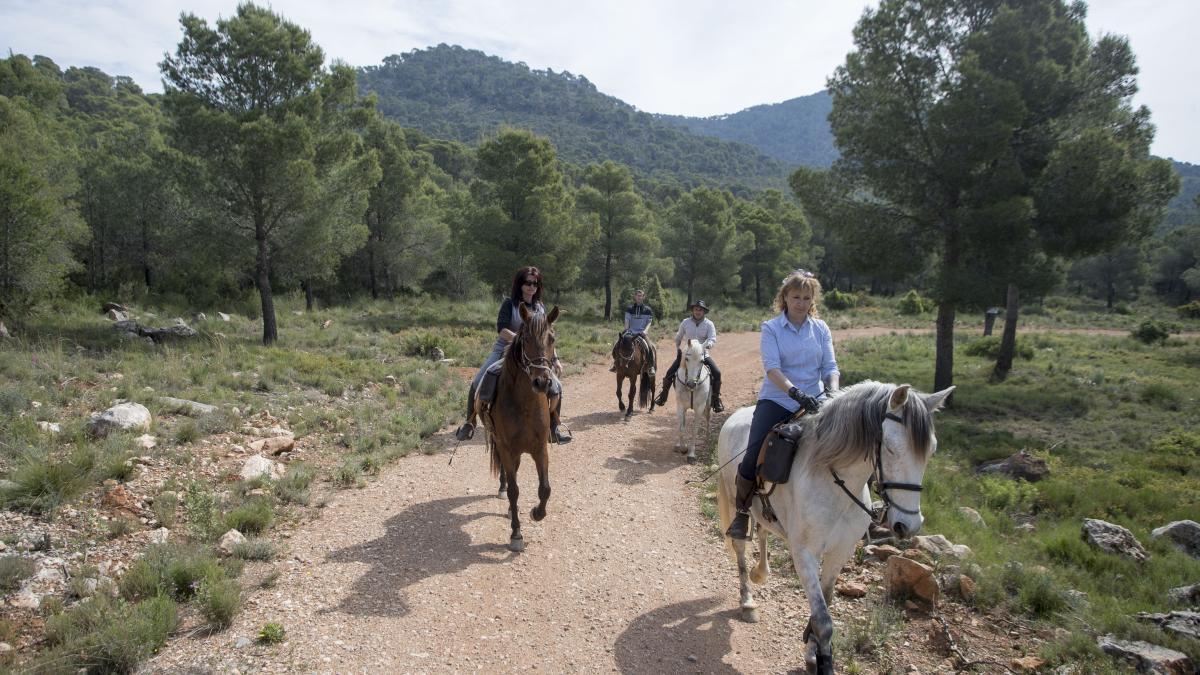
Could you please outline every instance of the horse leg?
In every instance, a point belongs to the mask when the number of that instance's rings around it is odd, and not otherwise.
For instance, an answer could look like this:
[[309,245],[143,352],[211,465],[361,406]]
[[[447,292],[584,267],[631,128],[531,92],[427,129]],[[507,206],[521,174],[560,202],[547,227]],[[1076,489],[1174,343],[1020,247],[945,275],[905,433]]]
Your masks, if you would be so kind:
[[542,452],[534,456],[534,459],[537,471],[539,485],[538,490],[539,504],[532,509],[530,514],[534,521],[541,521],[546,515],[546,505],[551,493],[551,488],[548,477],[548,452]]
[[509,475],[509,486],[508,493],[511,524],[511,535],[508,547],[510,551],[519,552],[524,551],[524,545],[520,527],[519,513],[517,506],[519,495],[519,488],[516,481],[516,477],[520,462],[520,455],[518,454],[510,460],[511,468]]
[[687,463],[694,464],[697,458],[696,452],[697,438],[701,417],[696,410],[693,410],[692,423],[689,435],[689,440],[686,459]]
[[822,581],[819,561],[807,550],[793,542],[791,547],[794,564],[799,577],[803,584],[810,606],[810,619],[804,634],[806,645],[806,663],[810,671],[814,671],[820,675],[833,675],[832,644],[833,626],[826,599],[822,591]]
[[506,497],[508,485],[508,477],[505,470],[502,466],[499,471],[499,487],[497,495],[498,500]]
[[768,532],[761,524],[756,524],[756,532],[758,540],[758,563],[750,575],[750,580],[756,584],[763,584],[769,575],[770,569],[769,556],[767,552],[768,544],[767,540]]
[[746,540],[740,539],[730,539],[736,557],[739,575],[740,605],[742,612],[742,619],[748,623],[756,623],[760,620],[757,611],[757,605],[752,598],[749,574],[749,566],[746,556]]
[[630,383],[628,393],[628,405],[625,416],[627,420],[632,414],[634,410],[634,406],[637,383],[637,375],[631,375],[629,379]]
[[623,398],[623,386],[624,376],[622,372],[618,370],[617,379],[617,385],[616,394],[620,411],[625,412],[625,406]]
[[677,392],[678,439],[676,446],[676,450],[682,453],[686,452],[685,434],[686,432],[686,405],[683,401],[680,392]]

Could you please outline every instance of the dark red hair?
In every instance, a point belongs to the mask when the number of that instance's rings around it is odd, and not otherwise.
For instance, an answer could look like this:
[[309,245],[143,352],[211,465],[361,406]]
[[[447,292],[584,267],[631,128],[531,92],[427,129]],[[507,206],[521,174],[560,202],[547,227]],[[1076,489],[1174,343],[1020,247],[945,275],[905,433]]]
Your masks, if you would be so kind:
[[536,267],[532,266],[527,266],[518,269],[513,278],[510,297],[515,305],[523,300],[522,287],[526,278],[531,277],[537,279],[538,283],[532,302],[536,305],[541,300],[543,287],[541,271]]

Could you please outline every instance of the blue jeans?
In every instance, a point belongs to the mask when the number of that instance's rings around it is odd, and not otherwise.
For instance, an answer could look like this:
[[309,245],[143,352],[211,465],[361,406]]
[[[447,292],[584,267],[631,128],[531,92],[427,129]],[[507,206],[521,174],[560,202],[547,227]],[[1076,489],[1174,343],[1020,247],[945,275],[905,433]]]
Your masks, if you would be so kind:
[[778,423],[786,420],[792,416],[793,412],[774,402],[766,400],[759,400],[754,410],[747,447],[738,468],[739,475],[748,480],[755,481],[757,470],[757,461],[762,445],[771,429]]

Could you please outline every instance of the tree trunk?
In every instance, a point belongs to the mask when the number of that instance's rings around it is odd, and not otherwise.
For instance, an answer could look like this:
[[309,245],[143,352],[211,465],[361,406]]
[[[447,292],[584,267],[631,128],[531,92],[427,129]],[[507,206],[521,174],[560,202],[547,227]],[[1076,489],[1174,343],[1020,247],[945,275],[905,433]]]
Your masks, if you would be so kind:
[[611,277],[612,261],[612,254],[610,250],[606,252],[605,260],[604,277],[605,303],[604,306],[604,319],[608,321],[611,317],[612,299]]
[[755,292],[755,306],[762,306],[761,297],[761,288],[760,275],[756,273],[754,276]]
[[306,311],[312,313],[314,306],[314,298],[311,281],[306,280],[302,282],[302,287],[305,293],[306,303]]
[[934,391],[941,391],[953,385],[953,336],[955,313],[956,309],[954,302],[943,300],[938,306],[935,343],[936,347]]
[[375,253],[375,243],[373,235],[367,246],[368,257],[369,285],[372,299],[378,299],[378,292],[376,272]]
[[269,247],[264,223],[256,223],[257,256],[256,265],[256,284],[260,292],[263,326],[263,345],[270,345],[278,339],[277,327],[270,280],[270,266]]
[[1115,284],[1111,279],[1106,284],[1106,306],[1110,312],[1113,308],[1116,293]]
[[1007,287],[1006,308],[1006,322],[1004,326],[998,357],[991,377],[992,381],[997,382],[1003,381],[1011,371],[1015,349],[1016,329],[1019,310],[1019,290],[1016,284],[1010,282]]
[[142,262],[144,281],[147,291],[152,290],[152,275],[149,260],[150,247],[148,229],[148,223],[144,217],[141,222],[141,234]]

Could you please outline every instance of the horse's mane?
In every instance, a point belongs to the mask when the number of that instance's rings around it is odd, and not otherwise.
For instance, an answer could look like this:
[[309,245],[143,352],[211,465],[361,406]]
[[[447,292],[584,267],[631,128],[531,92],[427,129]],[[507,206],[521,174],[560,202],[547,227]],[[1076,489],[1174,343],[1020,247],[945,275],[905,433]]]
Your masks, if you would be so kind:
[[546,333],[550,331],[551,327],[544,312],[531,313],[528,321],[523,322],[516,335],[506,348],[504,358],[509,366],[516,368],[522,367],[522,347],[521,336],[530,334],[539,342],[543,341]]
[[[882,441],[882,426],[890,397],[898,386],[871,381],[863,381],[838,392],[814,415],[805,416],[801,421],[805,426],[803,455],[808,466],[818,468],[834,468],[870,457]],[[923,456],[927,455],[931,446],[933,425],[931,415],[922,396],[911,390],[899,413],[909,434],[912,447]]]

